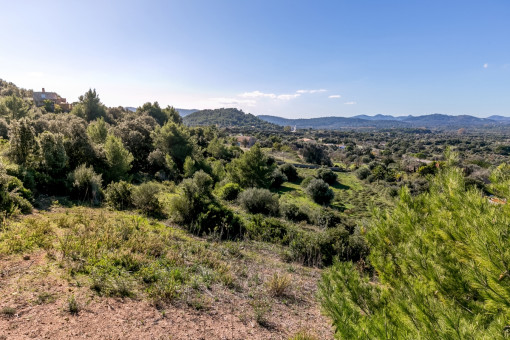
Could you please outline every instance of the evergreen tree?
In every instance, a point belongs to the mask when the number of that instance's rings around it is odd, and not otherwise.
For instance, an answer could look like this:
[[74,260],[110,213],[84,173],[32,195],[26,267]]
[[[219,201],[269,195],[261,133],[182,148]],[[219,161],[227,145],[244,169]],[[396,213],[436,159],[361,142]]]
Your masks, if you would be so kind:
[[273,160],[266,156],[258,144],[256,144],[239,158],[234,160],[229,164],[228,169],[229,173],[233,180],[235,182],[246,188],[249,187],[258,187],[267,188],[271,185],[273,172],[276,167],[276,165]]
[[[370,249],[369,268],[362,263],[337,263],[324,274],[320,289],[323,308],[332,319],[339,339],[502,339],[510,336],[510,240],[508,227],[510,223],[510,205],[491,204],[481,192],[471,187],[466,189],[462,169],[450,166],[441,170],[430,186],[430,192],[412,198],[408,189],[402,190],[398,204],[393,211],[376,212],[367,234]],[[501,177],[502,181],[494,184],[508,187],[510,182]]]
[[89,89],[85,94],[79,97],[79,104],[75,105],[71,113],[75,114],[80,117],[88,121],[92,121],[102,117],[106,117],[106,110],[95,90]]
[[107,161],[109,168],[107,175],[108,178],[115,181],[125,177],[131,168],[131,164],[134,158],[130,152],[123,146],[121,139],[116,137],[112,135],[108,135],[105,145],[105,153]]
[[11,124],[10,134],[10,144],[9,155],[13,161],[21,165],[26,166],[38,156],[39,146],[35,132],[28,119],[25,118]]

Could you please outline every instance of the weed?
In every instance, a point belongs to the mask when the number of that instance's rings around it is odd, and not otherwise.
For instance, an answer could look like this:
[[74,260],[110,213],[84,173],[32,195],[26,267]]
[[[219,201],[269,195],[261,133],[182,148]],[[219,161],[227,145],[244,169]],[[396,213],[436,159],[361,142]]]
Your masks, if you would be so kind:
[[71,295],[68,300],[67,302],[67,306],[66,310],[71,314],[73,315],[77,315],[79,313],[80,309],[79,305],[74,295]]
[[8,317],[12,317],[16,314],[16,310],[15,308],[6,306],[2,308],[1,313],[2,314]]
[[262,326],[266,326],[270,324],[267,318],[268,314],[271,312],[272,308],[272,304],[266,299],[260,298],[256,298],[250,303],[253,309],[254,315],[254,317],[257,323]]
[[40,305],[50,303],[55,302],[56,298],[53,294],[46,292],[42,292],[37,296],[36,303]]
[[318,340],[318,338],[316,336],[309,332],[305,330],[302,330],[300,331],[290,338],[287,340]]
[[281,275],[277,273],[273,273],[275,274],[266,283],[269,294],[274,297],[279,297],[283,296],[287,294],[291,284],[291,279],[290,275]]

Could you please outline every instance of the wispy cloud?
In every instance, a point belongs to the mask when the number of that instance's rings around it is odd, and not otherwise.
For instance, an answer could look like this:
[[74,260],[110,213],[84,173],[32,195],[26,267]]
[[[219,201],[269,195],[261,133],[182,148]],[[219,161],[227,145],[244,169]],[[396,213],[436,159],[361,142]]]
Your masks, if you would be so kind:
[[346,102],[343,104],[348,105],[354,105],[357,103],[354,101],[348,101],[350,102]]
[[483,66],[483,68],[487,69],[489,65],[487,64],[489,63],[485,63]]
[[244,99],[234,98],[220,97],[218,98],[210,98],[211,101],[220,105],[227,105],[225,106],[232,105],[238,105],[255,106],[257,102],[253,99]]
[[307,93],[311,94],[316,93],[327,92],[327,90],[325,89],[314,89],[312,90],[299,90],[295,92],[298,93],[303,94]]
[[341,98],[341,95],[330,95],[328,98],[332,99]]
[[238,96],[245,98],[273,98],[273,99],[277,97],[278,96],[272,93],[265,93],[258,91],[253,91],[251,92],[246,92]]
[[277,99],[284,100],[288,100],[296,98],[300,96],[302,94],[298,93],[294,93],[296,94],[282,94],[277,96]]

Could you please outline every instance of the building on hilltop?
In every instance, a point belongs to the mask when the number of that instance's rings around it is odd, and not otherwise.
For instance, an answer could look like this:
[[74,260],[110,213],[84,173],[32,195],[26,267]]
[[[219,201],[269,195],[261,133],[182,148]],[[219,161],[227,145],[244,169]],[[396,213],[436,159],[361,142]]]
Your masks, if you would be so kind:
[[42,87],[42,92],[33,92],[33,98],[34,102],[37,107],[40,107],[45,105],[44,101],[46,100],[50,100],[53,104],[54,105],[56,104],[60,106],[62,110],[67,112],[72,110],[72,104],[67,103],[66,98],[62,98],[61,96],[54,92],[46,92],[44,87],[43,89]]

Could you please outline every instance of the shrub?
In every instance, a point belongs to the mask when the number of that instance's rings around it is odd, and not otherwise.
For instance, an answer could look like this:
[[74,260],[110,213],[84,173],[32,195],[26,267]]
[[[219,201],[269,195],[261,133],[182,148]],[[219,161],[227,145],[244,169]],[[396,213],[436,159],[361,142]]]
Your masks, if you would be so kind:
[[113,182],[109,184],[105,192],[106,203],[117,210],[121,210],[128,209],[133,207],[133,202],[132,193],[133,187],[131,184],[124,181],[118,182]]
[[291,284],[291,279],[290,275],[282,275],[278,273],[274,273],[272,277],[266,283],[269,294],[274,297],[281,297],[289,293],[289,291]]
[[133,204],[137,209],[141,210],[144,214],[157,217],[162,215],[162,206],[157,196],[161,191],[161,185],[157,183],[151,182],[146,182],[132,189],[132,198]]
[[292,182],[297,181],[299,177],[298,174],[297,170],[295,166],[289,163],[286,163],[280,166],[280,171],[287,176],[288,181]]
[[282,216],[291,221],[298,222],[304,221],[308,221],[309,218],[306,212],[305,212],[296,204],[292,202],[285,202],[280,205],[280,212]]
[[219,191],[219,197],[227,201],[235,201],[238,197],[239,194],[242,190],[238,183],[226,183]]
[[250,217],[250,219],[246,225],[247,237],[254,240],[274,243],[281,244],[285,245],[289,243],[290,233],[291,235],[292,231],[288,225],[277,219],[271,217],[267,218],[262,215],[258,214]]
[[73,315],[77,315],[79,312],[80,308],[76,300],[74,295],[73,295],[68,299],[67,303],[67,307],[66,308],[69,313]]
[[198,235],[205,234],[212,234],[221,239],[236,239],[243,236],[245,228],[239,216],[227,208],[215,202],[208,205],[204,211],[200,213],[196,219],[188,228],[192,232]]
[[321,228],[333,228],[340,224],[341,224],[342,220],[340,216],[333,210],[330,208],[322,208],[315,214],[314,219],[314,224]]
[[279,188],[282,184],[288,180],[286,175],[279,169],[275,169],[272,174],[271,177],[271,187],[275,188]]
[[327,183],[320,179],[315,179],[311,181],[307,187],[306,186],[306,191],[315,202],[322,205],[327,205],[331,202],[334,197],[334,193]]
[[247,211],[253,214],[257,214],[259,213],[267,215],[277,215],[279,203],[278,202],[278,196],[272,194],[269,190],[265,189],[255,188],[249,188],[240,194],[238,200],[241,206]]
[[358,179],[362,180],[367,179],[367,177],[371,175],[371,171],[366,167],[362,167],[356,171],[356,175]]
[[331,169],[327,168],[321,168],[317,170],[317,178],[322,179],[322,180],[330,185],[334,184],[337,180],[338,177],[336,173],[334,173]]
[[309,184],[314,178],[315,177],[310,176],[305,178],[304,178],[300,185],[301,185],[301,187],[306,189],[306,188]]
[[90,200],[94,204],[98,204],[101,198],[102,194],[101,188],[102,184],[102,180],[101,175],[95,173],[93,167],[87,167],[84,163],[78,167],[68,175],[68,179],[71,184],[72,188],[72,192],[76,198],[83,200]]

